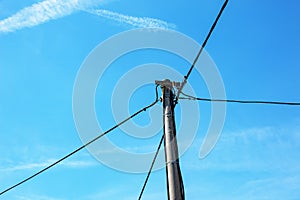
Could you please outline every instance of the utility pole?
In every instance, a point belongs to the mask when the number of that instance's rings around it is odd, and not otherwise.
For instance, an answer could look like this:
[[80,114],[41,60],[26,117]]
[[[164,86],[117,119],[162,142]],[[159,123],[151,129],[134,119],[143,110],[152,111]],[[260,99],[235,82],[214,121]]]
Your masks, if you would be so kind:
[[168,200],[184,200],[184,190],[179,163],[178,150],[177,142],[176,137],[176,131],[174,115],[174,110],[175,104],[174,102],[175,98],[173,92],[173,86],[180,84],[181,83],[172,82],[168,79],[161,81],[155,81],[155,83],[160,85],[162,89],[163,99],[162,97],[163,105],[163,112],[164,134],[164,146],[165,150],[166,172],[167,180]]

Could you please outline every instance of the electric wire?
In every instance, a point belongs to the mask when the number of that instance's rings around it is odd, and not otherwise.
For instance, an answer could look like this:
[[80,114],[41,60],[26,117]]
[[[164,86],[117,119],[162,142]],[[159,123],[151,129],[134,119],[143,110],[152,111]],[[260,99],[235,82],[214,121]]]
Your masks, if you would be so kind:
[[187,97],[179,97],[179,99],[188,100],[209,101],[207,102],[224,102],[233,103],[250,104],[266,104],[281,105],[298,106],[300,106],[300,102],[290,102],[272,101],[268,101],[250,100],[242,100],[224,99],[218,99],[202,98],[196,97],[186,94],[182,92],[180,93],[185,96]]
[[156,98],[154,102],[143,108],[138,111],[122,121],[103,133],[99,135],[85,144],[68,154],[63,157],[55,162],[39,171],[25,179],[0,192],[0,196],[13,189],[21,185],[35,177],[53,167],[69,157],[78,152],[89,145],[96,141],[107,134],[123,124],[136,116],[142,112],[145,111],[153,106],[159,101],[157,88],[159,87],[157,85],[156,87]]
[[[152,172],[153,167],[155,163],[157,157],[162,144],[164,138],[164,134],[163,134],[159,144],[157,150],[153,159],[149,170],[146,178],[143,185],[142,189],[138,198],[138,200],[140,200],[141,199],[143,194],[148,181],[150,176]],[[159,84],[157,84],[156,87],[156,99],[158,99],[158,90]]]
[[138,200],[141,200],[142,196],[148,181],[150,176],[152,172],[152,170],[158,155],[160,149],[163,141],[164,139],[164,134],[163,134],[159,144],[157,150],[153,159],[149,170],[146,178],[143,185],[142,189],[138,198]]
[[[96,141],[107,134],[123,124],[137,115],[153,106],[159,101],[157,89],[158,85],[156,87],[156,99],[154,102],[147,106],[141,109],[132,115],[122,121],[103,133],[93,139],[75,150],[60,159],[48,166],[44,168],[36,173],[8,188],[0,192],[0,196],[13,189],[21,185],[42,173],[53,167],[74,154]],[[216,25],[228,2],[228,0],[226,0],[223,5],[209,32],[200,49],[197,55],[186,76],[184,76],[184,79],[178,90],[178,92],[175,103],[176,102],[177,103],[179,96],[182,92],[182,90],[186,83],[192,71],[209,39]],[[159,145],[158,150],[154,158],[149,171],[145,182],[141,193],[139,198],[139,200],[142,195],[149,178],[150,175],[158,153],[163,140],[163,138],[162,138]],[[200,99],[195,98],[198,100]]]
[[177,104],[178,100],[179,97],[182,91],[182,90],[187,82],[188,79],[198,60],[209,39],[217,24],[223,12],[227,5],[229,0],[225,0],[225,1],[218,14],[215,20],[210,29],[208,34],[205,39],[199,51],[194,60],[194,61],[191,66],[188,72],[184,77],[184,79],[180,85],[176,98],[175,104]]

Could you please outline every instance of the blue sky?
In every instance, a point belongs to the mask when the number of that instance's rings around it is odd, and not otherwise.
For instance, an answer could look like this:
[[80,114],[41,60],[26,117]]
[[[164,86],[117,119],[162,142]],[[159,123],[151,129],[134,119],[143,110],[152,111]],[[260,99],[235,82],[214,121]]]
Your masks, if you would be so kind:
[[[84,60],[97,45],[115,34],[136,28],[146,27],[153,22],[161,28],[172,28],[202,43],[213,21],[223,2],[206,0],[185,2],[181,1],[101,0],[79,1],[22,1],[17,3],[6,0],[0,0],[0,176],[0,191],[8,187],[82,145],[73,119],[72,106],[72,96],[74,83],[79,69]],[[201,122],[195,140],[188,150],[181,158],[181,165],[187,199],[300,199],[300,160],[299,156],[300,144],[300,107],[261,105],[246,105],[228,104],[225,124],[220,139],[212,152],[203,160],[199,160],[199,150],[209,123],[211,105],[200,101]],[[300,101],[299,88],[299,55],[300,49],[299,2],[295,0],[274,2],[270,0],[262,1],[249,1],[230,1],[206,49],[216,64],[222,76],[228,98],[283,101]],[[95,199],[137,199],[146,174],[134,174],[121,172],[110,168],[98,162],[87,150],[83,150],[62,163],[23,185],[3,195],[0,199],[36,200]],[[167,55],[161,52],[146,52],[135,56],[137,60],[123,59],[124,64],[129,68],[119,71],[112,69],[106,73],[99,87],[108,92],[122,74],[136,65],[151,62],[171,64],[183,74],[187,71],[187,65],[182,68]],[[165,169],[154,172],[151,176],[143,199],[166,199]],[[153,86],[150,85],[136,92],[129,107],[131,112],[150,103],[153,97]],[[190,82],[196,92],[197,96],[208,97],[208,93],[199,75],[193,73],[190,78]],[[157,135],[149,140],[138,141],[140,151],[154,150],[161,136]],[[109,108],[99,119],[105,128],[113,127],[114,123]],[[110,105],[110,94],[103,97],[98,91],[96,98],[96,108],[101,110],[101,106]],[[150,121],[146,113],[135,120],[142,125]],[[118,130],[110,136],[117,144],[121,141],[116,134],[123,134]],[[120,145],[137,147],[131,142]]]

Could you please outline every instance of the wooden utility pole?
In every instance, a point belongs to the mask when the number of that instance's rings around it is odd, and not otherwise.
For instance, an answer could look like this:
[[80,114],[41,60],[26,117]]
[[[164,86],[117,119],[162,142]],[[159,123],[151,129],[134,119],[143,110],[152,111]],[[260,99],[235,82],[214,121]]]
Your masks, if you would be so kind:
[[174,109],[175,105],[174,102],[175,98],[173,92],[173,88],[174,84],[179,84],[170,81],[169,79],[162,81],[156,81],[156,84],[160,85],[162,89],[163,99],[163,111],[164,133],[164,144],[165,152],[166,170],[167,180],[168,200],[184,200],[184,190],[183,185],[180,168],[179,164],[178,149],[176,137],[176,132],[174,114]]

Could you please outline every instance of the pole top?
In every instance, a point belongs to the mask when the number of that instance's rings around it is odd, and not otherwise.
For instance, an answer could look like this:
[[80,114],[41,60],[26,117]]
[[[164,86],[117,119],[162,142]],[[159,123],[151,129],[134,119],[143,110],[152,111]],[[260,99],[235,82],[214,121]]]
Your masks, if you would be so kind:
[[166,87],[170,88],[174,87],[179,88],[181,84],[182,83],[173,81],[171,82],[169,79],[165,79],[161,81],[155,80],[155,84],[158,85],[160,85],[162,87]]

